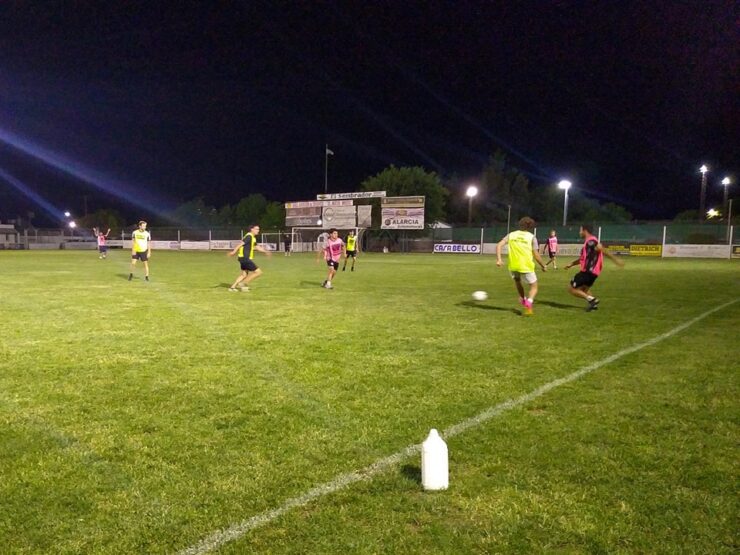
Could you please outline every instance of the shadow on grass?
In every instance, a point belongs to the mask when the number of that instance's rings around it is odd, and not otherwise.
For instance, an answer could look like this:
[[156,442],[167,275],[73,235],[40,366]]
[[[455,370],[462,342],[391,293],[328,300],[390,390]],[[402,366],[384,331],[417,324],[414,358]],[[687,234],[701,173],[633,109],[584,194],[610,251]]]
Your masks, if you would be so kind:
[[218,284],[212,286],[212,288],[229,288],[231,285],[231,283],[222,282]]
[[321,283],[317,281],[313,281],[303,280],[299,282],[301,287],[310,287],[314,288],[318,287],[322,287]]
[[570,310],[582,310],[582,307],[577,306],[573,305],[568,305],[555,302],[537,299],[536,304],[544,305],[547,306],[559,309]]
[[473,301],[465,301],[457,304],[457,306],[461,306],[470,308],[474,308],[484,310],[490,310],[499,311],[510,312],[516,315],[522,315],[521,311],[515,308],[508,308],[490,305],[477,302]]
[[[120,273],[116,274],[117,277],[126,280],[128,280],[129,276],[129,274],[127,273]],[[133,277],[136,278],[136,276]]]
[[410,481],[421,484],[421,470],[420,466],[410,464],[406,464],[401,467],[401,475]]

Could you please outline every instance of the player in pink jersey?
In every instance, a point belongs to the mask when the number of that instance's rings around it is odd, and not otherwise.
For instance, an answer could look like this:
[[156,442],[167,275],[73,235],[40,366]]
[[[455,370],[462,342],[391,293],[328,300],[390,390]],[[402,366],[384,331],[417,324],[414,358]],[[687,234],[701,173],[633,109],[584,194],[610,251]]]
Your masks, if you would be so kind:
[[581,252],[580,258],[565,266],[565,270],[576,265],[580,265],[580,270],[574,277],[570,284],[569,291],[572,295],[585,299],[588,303],[586,311],[597,310],[600,300],[590,294],[590,289],[600,274],[603,266],[603,255],[605,255],[621,267],[625,264],[604,248],[592,232],[592,225],[582,224],[579,231],[580,236],[585,240]]
[[110,232],[110,227],[105,234],[100,230],[96,227],[94,227],[93,230],[95,236],[96,236],[99,253],[99,258],[103,259],[107,258],[107,239]]
[[323,282],[322,287],[329,289],[333,289],[331,282],[339,266],[339,263],[345,250],[345,243],[338,236],[338,230],[334,228],[329,230],[329,238],[325,244],[324,249],[318,252],[317,262],[322,252],[329,269],[327,279]]
[[543,254],[545,254],[545,250],[547,251],[549,258],[548,262],[544,265],[548,266],[551,263],[553,263],[553,268],[557,270],[557,263],[556,259],[558,248],[558,241],[557,236],[555,230],[551,230],[549,235],[543,248]]

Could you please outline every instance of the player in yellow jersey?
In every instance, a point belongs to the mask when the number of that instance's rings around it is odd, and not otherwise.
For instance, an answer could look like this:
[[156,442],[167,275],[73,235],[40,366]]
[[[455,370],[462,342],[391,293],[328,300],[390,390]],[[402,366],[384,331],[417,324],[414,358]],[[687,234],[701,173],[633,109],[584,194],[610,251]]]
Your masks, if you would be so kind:
[[[535,260],[545,272],[546,268],[538,251],[538,245],[536,237],[532,233],[535,224],[534,220],[528,217],[523,217],[519,222],[519,230],[510,233],[498,242],[496,250],[498,267],[503,265],[501,257],[503,246],[508,244],[508,267],[520,297],[520,303],[524,308],[524,315],[533,315],[533,303],[538,291],[537,277],[535,271]],[[529,285],[529,290],[525,296],[522,279]]]
[[260,231],[259,225],[250,225],[248,233],[243,238],[240,244],[226,255],[231,256],[238,255],[238,260],[240,264],[241,272],[233,284],[229,287],[229,291],[249,291],[248,284],[255,279],[262,275],[262,271],[254,262],[254,252],[259,251],[271,257],[271,252],[263,248],[257,244],[257,237]]
[[351,271],[354,271],[357,254],[359,251],[359,246],[357,242],[357,238],[355,234],[354,230],[350,230],[345,242],[346,246],[345,258],[343,267],[342,271],[346,271],[347,260],[352,257]]
[[132,234],[131,268],[128,279],[130,282],[133,278],[133,274],[137,261],[140,260],[143,262],[145,270],[145,280],[149,282],[149,267],[148,262],[151,257],[151,236],[149,231],[147,231],[147,221],[139,221],[137,229]]

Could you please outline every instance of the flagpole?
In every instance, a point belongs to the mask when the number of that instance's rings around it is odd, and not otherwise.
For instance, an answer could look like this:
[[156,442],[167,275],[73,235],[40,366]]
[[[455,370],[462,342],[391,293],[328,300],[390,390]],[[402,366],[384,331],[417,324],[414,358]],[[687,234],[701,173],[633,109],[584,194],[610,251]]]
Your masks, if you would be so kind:
[[325,144],[325,186],[324,191],[326,195],[328,192],[328,144]]

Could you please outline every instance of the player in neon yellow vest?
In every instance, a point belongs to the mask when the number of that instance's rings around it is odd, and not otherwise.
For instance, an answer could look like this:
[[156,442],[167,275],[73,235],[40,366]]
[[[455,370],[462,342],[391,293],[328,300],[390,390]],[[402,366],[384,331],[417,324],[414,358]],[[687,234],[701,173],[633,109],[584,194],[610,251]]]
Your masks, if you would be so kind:
[[346,246],[345,259],[343,267],[343,271],[347,270],[346,269],[347,261],[351,256],[352,258],[351,272],[355,270],[355,263],[359,250],[359,246],[357,242],[357,238],[355,234],[354,230],[350,230],[348,235],[346,239]]
[[137,261],[140,260],[143,262],[145,270],[145,280],[149,282],[149,268],[148,261],[151,257],[151,236],[149,231],[147,231],[147,221],[139,221],[137,230],[132,233],[131,270],[128,279],[130,282],[133,278],[133,274]]
[[[535,271],[535,260],[545,272],[546,268],[540,256],[536,237],[532,233],[535,224],[534,220],[528,217],[523,217],[519,222],[519,230],[510,233],[498,242],[496,250],[497,256],[497,266],[502,266],[503,262],[501,257],[503,246],[508,244],[508,268],[514,281],[519,297],[520,304],[524,307],[524,315],[533,315],[533,303],[538,291],[537,277]],[[530,286],[526,296],[522,283],[522,279]]]
[[229,287],[229,291],[235,292],[242,291],[249,291],[248,284],[255,279],[262,275],[262,270],[255,264],[253,259],[255,250],[271,256],[271,252],[257,244],[257,237],[260,231],[259,225],[250,225],[248,233],[243,238],[239,245],[238,245],[226,255],[231,256],[238,255],[238,259],[241,271],[233,284]]

